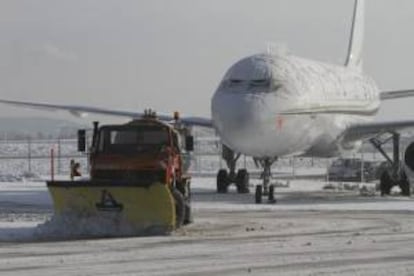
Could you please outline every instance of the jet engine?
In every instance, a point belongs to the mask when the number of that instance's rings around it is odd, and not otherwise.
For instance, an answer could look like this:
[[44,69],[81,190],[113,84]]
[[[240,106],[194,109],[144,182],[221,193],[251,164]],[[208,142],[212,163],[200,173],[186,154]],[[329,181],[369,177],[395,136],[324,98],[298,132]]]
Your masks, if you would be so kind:
[[[410,181],[412,178],[414,181],[414,141],[411,141],[409,145],[406,148],[404,152],[404,160],[405,170],[409,177],[410,177]],[[411,181],[409,182],[413,183],[413,181]]]

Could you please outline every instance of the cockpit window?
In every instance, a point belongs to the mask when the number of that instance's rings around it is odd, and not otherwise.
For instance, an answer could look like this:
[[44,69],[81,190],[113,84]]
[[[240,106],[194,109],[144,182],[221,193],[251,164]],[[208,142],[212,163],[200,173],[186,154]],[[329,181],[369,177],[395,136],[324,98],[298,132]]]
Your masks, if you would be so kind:
[[240,79],[229,79],[227,83],[227,87],[233,88],[231,87],[237,87],[243,84],[244,82],[244,80]]
[[254,79],[249,82],[249,86],[252,87],[269,87],[270,83],[270,80],[268,79]]
[[271,78],[263,78],[247,79],[231,78],[222,82],[221,87],[223,89],[228,89],[228,91],[236,92],[239,91],[255,93],[266,93],[278,90],[281,86],[281,84],[277,84],[273,83]]
[[243,80],[239,79],[231,79],[228,81],[232,84],[239,84],[243,82]]

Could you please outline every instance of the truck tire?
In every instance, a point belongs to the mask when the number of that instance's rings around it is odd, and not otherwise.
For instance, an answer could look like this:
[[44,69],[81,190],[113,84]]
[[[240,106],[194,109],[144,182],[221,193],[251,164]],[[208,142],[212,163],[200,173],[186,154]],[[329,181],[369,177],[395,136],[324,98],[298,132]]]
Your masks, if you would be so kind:
[[239,169],[236,178],[236,185],[238,193],[245,194],[245,193],[249,193],[249,175],[246,169]]
[[176,229],[181,227],[184,223],[185,217],[185,202],[184,197],[177,189],[173,188],[172,193],[175,203],[175,216],[176,214],[175,227]]
[[185,225],[189,224],[193,222],[193,219],[191,207],[191,203],[190,201],[186,201],[185,204],[185,212],[183,224]]
[[188,224],[192,223],[194,221],[193,218],[191,204],[191,183],[189,180],[186,185],[185,202],[185,214],[184,223],[185,225]]
[[228,175],[227,170],[221,169],[219,171],[217,175],[217,193],[227,193],[228,183]]

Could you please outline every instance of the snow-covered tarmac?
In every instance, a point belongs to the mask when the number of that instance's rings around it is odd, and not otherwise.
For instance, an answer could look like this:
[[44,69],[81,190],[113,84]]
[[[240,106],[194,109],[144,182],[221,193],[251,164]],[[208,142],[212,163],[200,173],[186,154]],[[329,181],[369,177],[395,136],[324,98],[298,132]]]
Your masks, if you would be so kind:
[[44,184],[40,182],[26,182],[0,183],[0,275],[414,275],[414,200],[396,196],[384,198],[360,196],[358,191],[344,191],[322,190],[325,183],[307,180],[291,181],[289,188],[277,189],[278,204],[272,205],[267,204],[259,205],[253,204],[253,195],[238,195],[232,188],[229,194],[219,195],[215,193],[215,180],[210,178],[195,178],[193,182],[193,206],[195,222],[168,236],[75,240],[71,239],[49,240],[37,225],[42,223],[50,217],[53,211],[50,198]]

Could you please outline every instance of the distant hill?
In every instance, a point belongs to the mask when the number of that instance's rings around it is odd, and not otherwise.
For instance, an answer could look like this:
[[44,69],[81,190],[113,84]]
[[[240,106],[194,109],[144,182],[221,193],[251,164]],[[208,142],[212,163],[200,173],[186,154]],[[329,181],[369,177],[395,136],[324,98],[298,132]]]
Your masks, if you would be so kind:
[[0,118],[0,139],[25,139],[29,137],[34,138],[71,138],[76,137],[77,130],[80,128],[85,128],[85,125],[80,124],[72,121],[59,119],[54,119],[38,117],[29,118],[25,117],[17,118],[19,117],[10,117],[8,118]]

